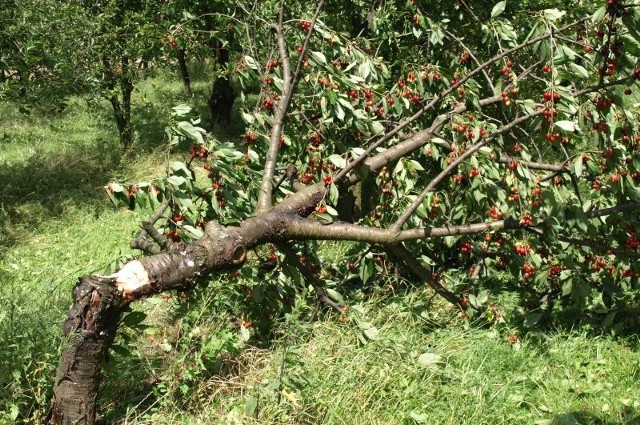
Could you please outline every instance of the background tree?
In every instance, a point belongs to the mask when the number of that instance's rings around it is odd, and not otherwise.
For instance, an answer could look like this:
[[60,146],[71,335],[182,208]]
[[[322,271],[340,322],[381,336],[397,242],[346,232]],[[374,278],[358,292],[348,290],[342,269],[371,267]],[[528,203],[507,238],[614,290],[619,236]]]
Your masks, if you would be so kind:
[[[236,59],[233,74],[242,88],[259,87],[258,101],[241,113],[248,126],[242,143],[222,143],[204,131],[188,105],[176,106],[169,131],[173,144],[191,143],[189,160],[169,163],[170,175],[142,185],[111,183],[107,190],[116,202],[138,202],[158,206],[132,245],[150,255],[129,262],[111,276],[84,276],[73,291],[74,303],[63,328],[67,343],[57,371],[49,420],[54,423],[94,423],[100,365],[114,337],[122,314],[132,302],[168,290],[190,291],[205,276],[213,272],[235,270],[246,264],[251,249],[258,249],[268,277],[254,284],[272,307],[288,310],[302,282],[314,288],[319,303],[342,312],[339,283],[355,278],[365,285],[397,263],[399,274],[427,284],[464,314],[498,320],[488,303],[492,292],[510,291],[519,298],[525,323],[531,325],[558,311],[604,312],[605,321],[638,309],[637,235],[640,169],[637,103],[634,90],[640,74],[637,63],[640,15],[634,3],[611,0],[584,18],[557,9],[513,10],[503,1],[484,11],[461,2],[459,8],[439,8],[427,2],[352,4],[351,17],[368,17],[356,36],[335,29],[357,30],[352,20],[340,28],[343,15],[329,15],[321,1],[315,10],[275,7],[271,2],[256,4],[244,24],[244,50]],[[350,241],[360,244],[348,258],[333,264],[321,263],[314,253],[321,240]],[[358,182],[366,186],[366,201],[352,193],[350,222],[338,219],[339,203]],[[620,326],[631,325],[638,315],[620,319]]]
[[171,40],[167,38],[167,16],[162,5],[153,1],[133,3],[119,0],[94,3],[80,1],[62,2],[25,2],[3,9],[2,20],[8,23],[4,31],[7,37],[3,37],[4,78],[3,93],[13,98],[20,97],[27,108],[31,105],[42,103],[46,105],[63,103],[66,96],[90,93],[99,98],[108,100],[111,105],[123,148],[128,149],[134,140],[131,119],[131,98],[136,82],[146,77],[153,68],[152,64],[165,62],[165,52],[171,50]]

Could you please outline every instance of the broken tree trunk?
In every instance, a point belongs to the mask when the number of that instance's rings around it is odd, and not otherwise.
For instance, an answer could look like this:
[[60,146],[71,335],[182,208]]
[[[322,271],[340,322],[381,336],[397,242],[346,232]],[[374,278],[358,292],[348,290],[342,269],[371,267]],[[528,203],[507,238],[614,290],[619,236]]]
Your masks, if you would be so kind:
[[50,410],[46,421],[57,424],[94,423],[96,416],[96,403],[99,385],[101,365],[115,336],[123,306],[123,302],[114,283],[116,279],[94,276],[83,276],[73,289],[73,305],[64,324],[63,334],[67,341],[67,347],[63,353],[58,366],[54,386],[55,390]]
[[324,196],[325,188],[321,184],[308,187],[291,196],[273,209],[259,216],[245,220],[239,227],[224,227],[214,222],[207,223],[204,236],[193,243],[178,246],[169,251],[131,261],[112,276],[84,276],[73,289],[73,303],[63,329],[66,344],[57,369],[50,410],[44,419],[45,423],[66,425],[71,424],[87,425],[95,423],[99,385],[101,374],[101,365],[115,337],[121,314],[128,303],[171,289],[189,290],[195,286],[197,278],[215,271],[240,267],[245,262],[247,250],[268,241],[282,241],[285,237],[288,224],[302,217],[308,216]]

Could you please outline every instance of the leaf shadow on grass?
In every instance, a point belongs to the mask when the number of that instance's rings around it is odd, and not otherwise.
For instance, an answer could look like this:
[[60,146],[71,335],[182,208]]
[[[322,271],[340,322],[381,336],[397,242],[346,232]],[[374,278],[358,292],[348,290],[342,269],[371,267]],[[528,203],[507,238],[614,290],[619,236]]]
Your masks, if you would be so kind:
[[[588,411],[574,411],[560,414],[553,418],[549,424],[550,425],[616,425],[620,424],[635,425],[640,425],[640,417],[633,418],[627,421],[621,422],[602,419],[602,417]],[[633,412],[629,412],[629,416],[633,415]]]
[[171,86],[164,86],[160,84],[153,84],[140,90],[146,92],[153,91],[154,101],[150,100],[143,95],[136,104],[132,106],[132,123],[136,139],[133,148],[145,152],[153,150],[166,142],[165,126],[169,125],[172,108],[183,103],[192,107],[202,119],[200,126],[206,129],[210,129],[210,112],[206,104],[206,100],[209,95],[207,86],[201,82],[193,84],[192,97],[188,98],[180,91],[176,91],[175,84]]
[[120,167],[123,154],[116,146],[111,146],[106,142],[94,147],[83,145],[67,147],[58,152],[44,155],[35,152],[27,161],[0,166],[0,242],[0,249],[11,247],[20,237],[20,229],[31,229],[47,219],[60,217],[68,204],[83,205],[108,205],[103,187]]

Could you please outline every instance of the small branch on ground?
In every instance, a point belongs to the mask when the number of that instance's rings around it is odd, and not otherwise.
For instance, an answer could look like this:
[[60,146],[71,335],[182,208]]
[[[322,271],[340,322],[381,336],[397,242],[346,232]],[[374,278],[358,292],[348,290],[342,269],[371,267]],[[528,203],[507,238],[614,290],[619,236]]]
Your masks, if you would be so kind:
[[452,304],[462,307],[460,298],[452,292],[447,289],[434,279],[429,271],[400,243],[398,244],[384,244],[385,249],[409,268],[414,275],[426,282],[429,287],[434,290],[437,294],[441,296]]

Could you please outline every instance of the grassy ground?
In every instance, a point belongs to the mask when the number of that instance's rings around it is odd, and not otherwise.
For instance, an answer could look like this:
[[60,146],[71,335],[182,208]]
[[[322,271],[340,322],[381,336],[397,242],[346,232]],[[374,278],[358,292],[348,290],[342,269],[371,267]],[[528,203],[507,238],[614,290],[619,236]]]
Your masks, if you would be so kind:
[[[268,337],[245,341],[226,319],[230,309],[238,300],[222,279],[213,279],[207,288],[186,300],[154,298],[136,307],[148,314],[144,329],[124,328],[117,349],[107,364],[102,406],[104,423],[159,424],[264,423],[283,424],[396,424],[401,423],[484,424],[640,424],[640,350],[637,336],[616,337],[594,333],[587,326],[521,333],[504,325],[468,324],[445,306],[431,303],[427,290],[351,294],[354,305],[344,320],[330,313],[310,323],[308,306],[301,305],[276,321]],[[0,341],[0,423],[34,422],[45,412],[59,350],[59,332],[70,302],[70,290],[77,277],[86,273],[107,273],[128,251],[128,242],[145,212],[118,210],[109,205],[102,187],[113,178],[136,180],[162,171],[167,154],[162,142],[163,122],[171,106],[181,102],[179,80],[162,75],[140,87],[135,97],[138,138],[132,153],[121,153],[107,105],[90,105],[76,98],[62,114],[22,116],[11,103],[0,105]],[[194,88],[202,94],[205,83]]]

